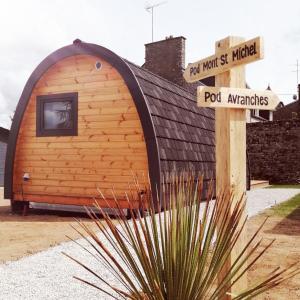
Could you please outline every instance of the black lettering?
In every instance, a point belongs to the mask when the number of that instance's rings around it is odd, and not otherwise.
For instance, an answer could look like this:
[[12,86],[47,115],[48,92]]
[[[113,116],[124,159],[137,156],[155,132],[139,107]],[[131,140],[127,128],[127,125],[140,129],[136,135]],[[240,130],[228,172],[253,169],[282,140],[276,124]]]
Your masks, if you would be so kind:
[[218,57],[214,58],[216,59],[205,61],[203,64],[203,71],[210,70],[210,69],[218,67]]
[[204,70],[209,69],[209,61],[207,61],[203,63],[203,71],[206,71]]
[[220,58],[221,62],[220,61],[221,66],[222,66],[226,64],[228,64],[227,59],[228,54],[223,54],[223,56],[222,54]]
[[251,56],[257,54],[256,43],[257,42],[253,42],[255,43],[249,46],[247,45],[242,46],[244,47],[239,47],[239,48],[233,51],[232,52],[232,61],[240,60],[249,57],[247,56]]
[[240,54],[241,58],[245,58],[246,56],[246,48],[242,48],[241,50],[240,48]]
[[211,96],[211,102],[214,103],[215,102],[217,97],[216,94],[212,93]]
[[246,45],[245,46],[245,57],[251,56],[250,55],[250,47]]
[[230,63],[228,61],[228,54],[226,52],[225,56],[226,64]]
[[232,51],[232,61],[239,60],[240,59],[239,56],[239,49],[238,49],[234,51]]
[[255,53],[255,45],[254,47],[255,42],[254,44],[250,46],[250,51],[249,52],[250,56],[254,55]]
[[261,96],[259,99],[259,103],[261,107],[262,106],[264,101],[264,97]]
[[256,55],[257,54],[256,43],[257,42],[254,42],[253,47],[254,47],[253,54],[251,55]]
[[238,104],[238,96],[236,95],[232,95],[232,103],[237,104]]
[[240,103],[241,105],[245,105],[246,103],[246,101],[245,96],[240,96],[241,100]]
[[221,92],[220,92],[216,94],[215,93],[211,93],[210,100],[212,103],[217,102],[215,101],[220,102],[221,102]]
[[251,96],[246,96],[247,98],[247,105],[251,105]]
[[190,76],[193,75],[199,74],[200,72],[200,64],[199,64],[195,67],[191,67],[190,70]]
[[264,100],[265,105],[267,106],[269,103],[268,99],[269,101],[268,97],[265,97]]
[[209,92],[205,92],[205,96],[204,99],[205,97],[205,102],[207,102],[207,101],[210,97],[210,93]]

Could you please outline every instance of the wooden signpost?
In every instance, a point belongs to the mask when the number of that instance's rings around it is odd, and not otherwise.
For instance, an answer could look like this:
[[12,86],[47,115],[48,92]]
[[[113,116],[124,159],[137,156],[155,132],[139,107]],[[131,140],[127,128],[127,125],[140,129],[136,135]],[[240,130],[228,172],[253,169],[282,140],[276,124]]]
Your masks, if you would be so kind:
[[[236,197],[232,199],[231,206],[233,211],[236,202],[242,195],[245,199],[246,185],[246,108],[270,109],[274,109],[279,99],[271,92],[266,91],[262,92],[246,89],[245,76],[245,64],[258,60],[263,58],[263,42],[261,36],[245,42],[243,38],[231,36],[216,42],[215,49],[215,54],[209,57],[188,65],[184,73],[184,77],[187,82],[194,82],[207,77],[215,75],[215,87],[198,87],[198,106],[215,107],[215,132],[216,154],[216,190],[217,194],[224,193],[230,194],[233,189]],[[245,237],[242,235],[233,250],[223,269],[218,278],[222,279],[246,244]],[[242,278],[232,287],[230,292],[225,299],[232,299],[234,295],[243,290],[247,287],[247,274],[244,274]]]

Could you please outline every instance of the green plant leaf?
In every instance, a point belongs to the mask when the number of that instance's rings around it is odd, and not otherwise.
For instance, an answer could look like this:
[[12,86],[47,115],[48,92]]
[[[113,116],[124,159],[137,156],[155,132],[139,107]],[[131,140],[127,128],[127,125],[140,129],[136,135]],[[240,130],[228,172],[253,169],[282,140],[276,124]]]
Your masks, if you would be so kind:
[[103,264],[119,284],[114,285],[91,268],[80,262],[79,258],[70,258],[102,283],[98,286],[82,278],[77,279],[117,299],[113,293],[107,292],[103,285],[123,299],[144,300],[187,300],[219,299],[229,295],[235,300],[250,299],[300,273],[299,265],[294,264],[284,269],[276,268],[260,281],[254,282],[236,295],[231,294],[231,289],[241,278],[247,270],[254,265],[271,246],[274,241],[262,246],[262,240],[257,241],[259,233],[266,220],[248,241],[224,274],[221,281],[219,275],[223,270],[242,234],[247,220],[244,216],[245,204],[245,195],[239,195],[222,193],[213,201],[213,183],[207,187],[206,201],[202,203],[203,187],[202,177],[197,178],[191,173],[174,173],[164,178],[163,194],[157,206],[153,202],[151,189],[140,202],[140,210],[147,211],[147,216],[142,217],[140,212],[133,209],[131,203],[143,189],[135,177],[133,186],[129,185],[129,191],[126,197],[132,219],[128,220],[119,205],[118,199],[113,195],[119,216],[118,220],[114,220],[96,203],[95,205],[102,217],[98,217],[90,208],[86,210],[95,225],[96,230],[78,220],[79,229],[75,228],[79,235],[87,242],[88,246],[80,245],[83,250],[94,259],[96,264]]

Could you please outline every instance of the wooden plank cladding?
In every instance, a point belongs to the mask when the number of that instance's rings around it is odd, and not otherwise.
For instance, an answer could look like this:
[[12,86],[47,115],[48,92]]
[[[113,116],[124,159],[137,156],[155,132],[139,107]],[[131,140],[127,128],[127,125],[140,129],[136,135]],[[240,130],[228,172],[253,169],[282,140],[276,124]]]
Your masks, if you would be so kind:
[[[51,197],[58,197],[59,201],[69,201],[72,197],[82,204],[82,200],[97,196],[98,186],[110,198],[112,185],[116,193],[122,197],[128,188],[128,183],[132,178],[132,171],[138,173],[139,180],[143,182],[149,177],[151,186],[153,204],[159,204],[163,191],[162,186],[163,178],[174,171],[193,170],[195,174],[203,174],[205,182],[215,178],[214,147],[214,111],[209,108],[200,108],[196,106],[195,85],[184,85],[184,88],[150,72],[144,66],[140,67],[122,58],[110,50],[99,45],[83,42],[77,39],[72,44],[56,50],[44,59],[33,72],[26,83],[14,116],[9,138],[6,160],[4,198],[20,201],[23,195],[28,199],[32,196],[32,201],[51,201]],[[74,117],[73,106],[78,106],[78,118],[73,118],[79,127],[77,133],[68,128],[65,136],[58,136],[57,132],[62,132],[56,126],[57,131],[47,132],[48,137],[36,137],[36,122],[41,127],[42,120],[40,112],[36,118],[36,97],[42,95],[46,104],[49,99],[57,99],[57,94],[68,94],[72,103],[70,111]],[[31,175],[29,181],[21,180],[25,171]],[[39,112],[45,109],[40,106]]]
[[[144,184],[148,175],[148,160],[144,134],[138,112],[127,85],[119,72],[106,61],[98,57],[84,54],[71,56],[58,61],[43,74],[35,85],[24,114],[17,139],[13,177],[13,200],[84,205],[93,205],[93,197],[98,195],[97,187],[108,197],[112,198],[111,189],[114,188],[117,196],[124,199],[125,193],[129,188],[129,184],[133,182],[133,174],[137,174],[137,178]],[[46,95],[78,92],[78,136],[62,136],[36,137],[36,97],[40,95]],[[24,183],[23,179],[23,173],[30,173],[30,180]],[[94,68],[97,61],[101,62],[101,69]],[[126,207],[126,202],[122,202],[122,206]],[[100,204],[105,206],[104,202]]]

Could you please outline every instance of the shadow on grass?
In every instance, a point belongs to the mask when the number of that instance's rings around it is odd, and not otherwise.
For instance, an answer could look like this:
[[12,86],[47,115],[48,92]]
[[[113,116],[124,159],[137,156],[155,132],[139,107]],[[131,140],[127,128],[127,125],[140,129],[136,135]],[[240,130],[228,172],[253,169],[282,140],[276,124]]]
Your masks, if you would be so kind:
[[300,193],[288,201],[276,206],[271,209],[269,215],[271,216],[283,218],[278,224],[269,231],[265,231],[268,233],[277,234],[289,235],[300,236]]

